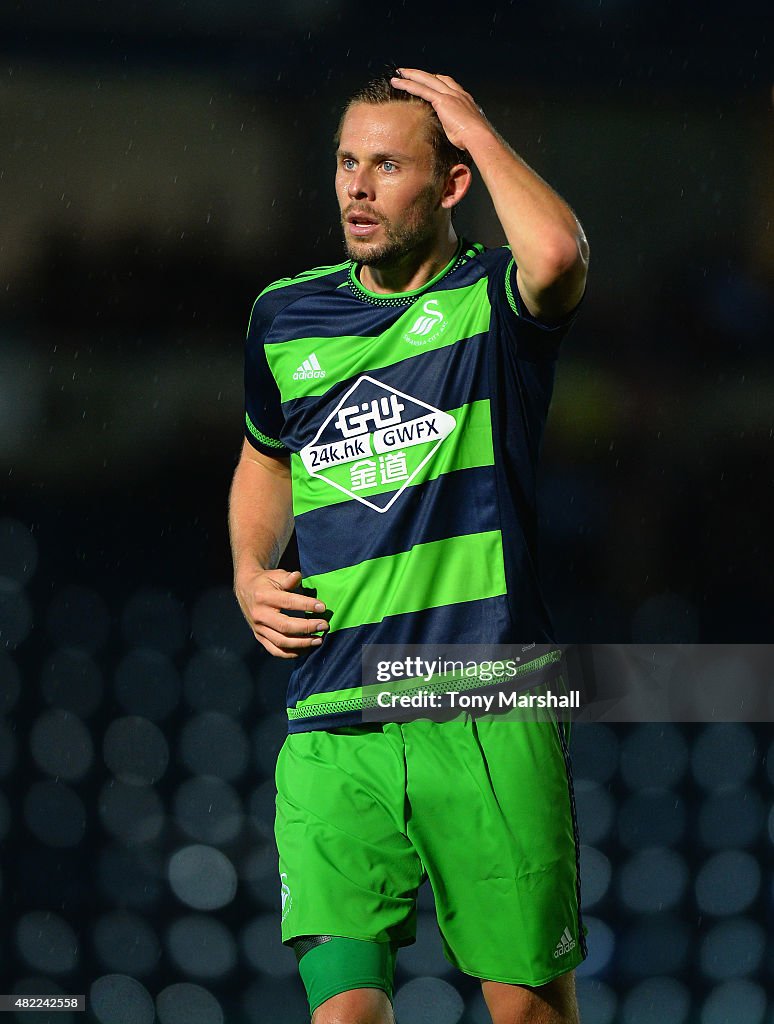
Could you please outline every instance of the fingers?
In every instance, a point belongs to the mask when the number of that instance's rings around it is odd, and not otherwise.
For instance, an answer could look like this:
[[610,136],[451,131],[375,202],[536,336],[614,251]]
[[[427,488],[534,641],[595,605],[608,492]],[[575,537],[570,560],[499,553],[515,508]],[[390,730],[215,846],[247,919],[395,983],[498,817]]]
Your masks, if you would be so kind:
[[272,589],[267,589],[266,593],[261,595],[269,605],[276,608],[313,613],[319,613],[325,611],[325,604],[315,598],[297,594],[289,593],[300,585],[302,576],[299,571],[288,572],[283,579],[277,570],[273,572],[265,574]]
[[245,617],[256,639],[274,656],[287,658],[294,657],[311,647],[320,646],[323,638],[314,634],[328,632],[329,626],[325,619],[315,618],[326,609],[324,603],[316,599],[291,592],[301,583],[301,573],[278,570],[269,570],[257,573],[235,587],[237,597]]
[[268,628],[261,627],[253,631],[256,638],[268,652],[274,656],[287,659],[296,658],[309,648],[319,646],[322,642],[322,638],[316,637],[305,639],[285,637]]
[[408,81],[432,89],[437,92],[454,92],[460,94],[465,94],[465,90],[451,77],[447,75],[429,73],[418,69],[398,68],[403,78],[394,78],[392,83],[400,88],[401,82]]

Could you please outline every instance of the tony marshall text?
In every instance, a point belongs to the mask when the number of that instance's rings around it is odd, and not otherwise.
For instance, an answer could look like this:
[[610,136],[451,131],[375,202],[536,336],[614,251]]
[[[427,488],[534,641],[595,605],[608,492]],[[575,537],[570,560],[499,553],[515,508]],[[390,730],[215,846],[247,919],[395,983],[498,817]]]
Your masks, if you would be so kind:
[[492,694],[467,694],[457,691],[445,691],[441,693],[433,693],[424,688],[415,693],[400,695],[385,691],[380,691],[377,696],[377,702],[380,708],[442,708],[447,706],[462,709],[492,710],[497,701],[497,708],[547,708],[576,709],[580,707],[579,690],[572,690],[567,694],[558,695],[550,691],[540,694],[512,692],[508,693],[500,692]]

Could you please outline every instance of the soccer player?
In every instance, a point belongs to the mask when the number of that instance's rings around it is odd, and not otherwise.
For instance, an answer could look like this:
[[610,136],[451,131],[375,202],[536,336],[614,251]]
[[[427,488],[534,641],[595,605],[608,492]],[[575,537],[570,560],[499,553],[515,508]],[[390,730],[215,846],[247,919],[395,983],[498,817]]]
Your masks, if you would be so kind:
[[[270,284],[255,301],[246,337],[246,438],[229,497],[236,597],[260,644],[276,658],[296,659],[288,690],[289,734],[277,759],[277,820],[283,941],[295,949],[314,1024],[391,1024],[395,951],[415,939],[417,887],[430,878],[446,957],[463,972],[480,979],[493,1024],[575,1024],[574,969],[587,954],[579,906],[578,843],[565,731],[556,721],[518,722],[463,715],[448,721],[364,723],[360,649],[367,644],[550,642],[551,624],[537,581],[535,475],[558,349],[584,293],[589,250],[581,226],[567,204],[504,143],[471,96],[451,77],[404,68],[358,92],[347,104],[337,132],[335,185],[348,259]],[[451,215],[470,187],[473,163],[488,190],[509,245],[492,249],[458,237]],[[275,568],[295,524],[301,572]]]

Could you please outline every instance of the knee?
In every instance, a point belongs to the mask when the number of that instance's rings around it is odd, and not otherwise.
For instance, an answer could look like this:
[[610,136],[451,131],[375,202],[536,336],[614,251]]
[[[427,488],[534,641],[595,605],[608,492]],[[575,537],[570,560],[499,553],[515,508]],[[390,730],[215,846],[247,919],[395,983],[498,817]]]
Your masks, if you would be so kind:
[[328,999],[317,1008],[312,1017],[312,1024],[395,1024],[391,1004],[385,992],[378,989],[358,989],[341,993]]

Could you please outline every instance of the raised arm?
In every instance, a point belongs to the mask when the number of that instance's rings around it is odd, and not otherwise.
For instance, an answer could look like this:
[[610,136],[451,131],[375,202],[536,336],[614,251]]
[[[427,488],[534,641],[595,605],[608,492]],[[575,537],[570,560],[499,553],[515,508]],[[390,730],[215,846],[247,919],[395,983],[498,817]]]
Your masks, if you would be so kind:
[[293,617],[283,613],[289,611],[319,614],[325,611],[325,604],[293,592],[301,582],[301,572],[290,572],[275,568],[293,530],[290,468],[288,459],[264,456],[245,441],[232,483],[229,505],[229,523],[234,573],[234,590],[243,613],[258,640],[270,654],[283,658],[296,658],[298,653],[323,642],[314,633],[327,630],[328,624],[323,619]]
[[425,99],[432,105],[452,145],[469,152],[488,190],[517,265],[517,286],[529,312],[541,320],[557,320],[573,309],[583,295],[588,265],[589,249],[582,227],[570,208],[507,144],[488,121],[472,97],[452,78],[415,69],[400,68],[401,77],[392,78],[392,85]]

